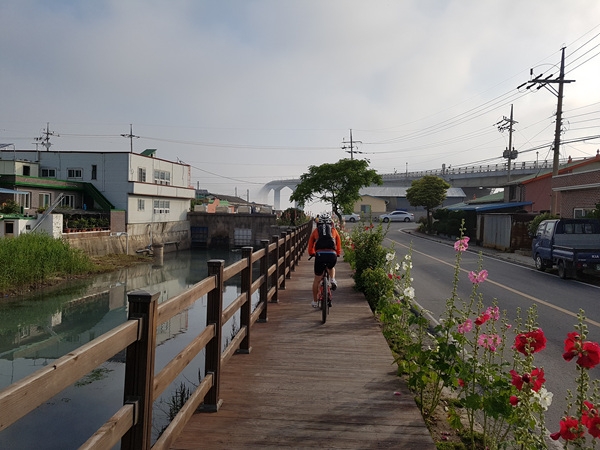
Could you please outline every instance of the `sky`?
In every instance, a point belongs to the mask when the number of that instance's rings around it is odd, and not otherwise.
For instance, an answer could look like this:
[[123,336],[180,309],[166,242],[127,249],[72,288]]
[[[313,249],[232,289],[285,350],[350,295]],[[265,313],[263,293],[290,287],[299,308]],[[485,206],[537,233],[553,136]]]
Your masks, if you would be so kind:
[[[513,146],[519,153],[518,161],[552,160],[557,95],[547,86],[526,84],[535,76],[558,78],[562,50],[565,46],[565,79],[576,81],[564,84],[562,139],[561,158],[593,157],[600,145],[600,1],[594,0],[265,0],[90,0],[86,1],[0,0],[0,143],[13,143],[17,150],[35,149],[49,123],[51,151],[124,151],[157,148],[157,157],[191,164],[193,187],[261,202],[257,192],[268,181],[300,177],[309,167],[349,157],[351,129],[356,158],[366,158],[379,174],[504,163],[502,153],[508,146],[509,133],[496,126],[514,110]],[[288,206],[289,189],[282,191],[282,207]]]

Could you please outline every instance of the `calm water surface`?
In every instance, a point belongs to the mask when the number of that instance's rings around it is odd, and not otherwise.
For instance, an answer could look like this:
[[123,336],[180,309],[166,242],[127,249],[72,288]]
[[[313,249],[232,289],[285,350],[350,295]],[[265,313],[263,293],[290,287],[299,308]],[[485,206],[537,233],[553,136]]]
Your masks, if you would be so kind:
[[[166,254],[162,265],[145,264],[71,283],[67,286],[0,303],[0,390],[27,376],[127,320],[126,293],[136,290],[160,293],[160,303],[182,292],[207,276],[207,260],[224,258],[226,266],[240,260],[241,252],[231,251],[190,250]],[[124,352],[121,352],[74,384],[19,421],[0,433],[0,449],[77,449],[108,419],[116,412],[123,402]],[[206,322],[206,300],[204,296],[188,309],[158,328],[158,342],[155,370],[155,374],[197,335],[204,329]],[[168,412],[174,393],[183,386],[192,389],[197,385],[204,368],[203,351],[154,404],[153,439],[155,440],[168,421]],[[239,277],[228,281],[224,299],[225,307],[239,295]],[[237,314],[225,326],[224,346],[239,327]],[[257,303],[259,297],[255,294],[253,304]]]

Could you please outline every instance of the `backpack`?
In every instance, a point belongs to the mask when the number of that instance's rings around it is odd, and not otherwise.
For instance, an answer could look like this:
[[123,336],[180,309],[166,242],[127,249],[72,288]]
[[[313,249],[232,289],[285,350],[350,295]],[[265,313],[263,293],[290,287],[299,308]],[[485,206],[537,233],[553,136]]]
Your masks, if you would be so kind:
[[316,240],[315,247],[316,250],[323,249],[336,249],[335,241],[332,235],[332,229],[331,224],[327,223],[322,223],[317,226],[318,234],[318,239]]

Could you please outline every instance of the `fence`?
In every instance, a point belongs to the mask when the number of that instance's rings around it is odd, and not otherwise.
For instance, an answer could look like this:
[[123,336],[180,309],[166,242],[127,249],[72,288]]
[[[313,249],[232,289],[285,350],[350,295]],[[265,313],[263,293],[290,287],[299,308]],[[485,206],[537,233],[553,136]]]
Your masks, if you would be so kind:
[[[119,352],[126,348],[124,391],[124,404],[103,426],[82,445],[81,449],[109,449],[120,441],[122,450],[151,449],[152,409],[153,403],[195,357],[205,348],[205,376],[182,408],[153,446],[152,450],[169,448],[193,413],[201,406],[203,411],[217,411],[220,403],[219,395],[221,366],[236,352],[248,353],[251,347],[251,329],[256,321],[266,321],[268,302],[277,302],[278,289],[285,289],[285,280],[290,277],[307,245],[312,223],[310,222],[262,242],[263,248],[257,251],[250,247],[243,247],[241,260],[225,268],[222,260],[208,260],[209,276],[186,291],[158,305],[158,293],[136,291],[128,294],[129,316],[126,322],[40,370],[0,391],[0,430],[8,427]],[[207,294],[207,324],[205,329],[197,336],[158,373],[154,374],[157,327],[192,305]],[[241,273],[241,293],[227,308],[223,309],[224,282]],[[239,309],[240,329],[222,353],[222,327]],[[251,296],[259,290],[259,301],[255,310],[251,312]],[[256,280],[251,279],[255,262],[260,264],[260,274]]]

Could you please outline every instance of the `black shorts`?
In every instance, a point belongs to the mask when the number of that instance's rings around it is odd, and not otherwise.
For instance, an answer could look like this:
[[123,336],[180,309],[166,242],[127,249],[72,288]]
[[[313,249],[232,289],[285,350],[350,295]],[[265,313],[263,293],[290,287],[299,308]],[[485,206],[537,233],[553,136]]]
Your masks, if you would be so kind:
[[337,261],[337,257],[336,253],[320,253],[317,251],[315,256],[314,269],[314,274],[318,276],[322,275],[326,267],[330,269],[334,267]]

